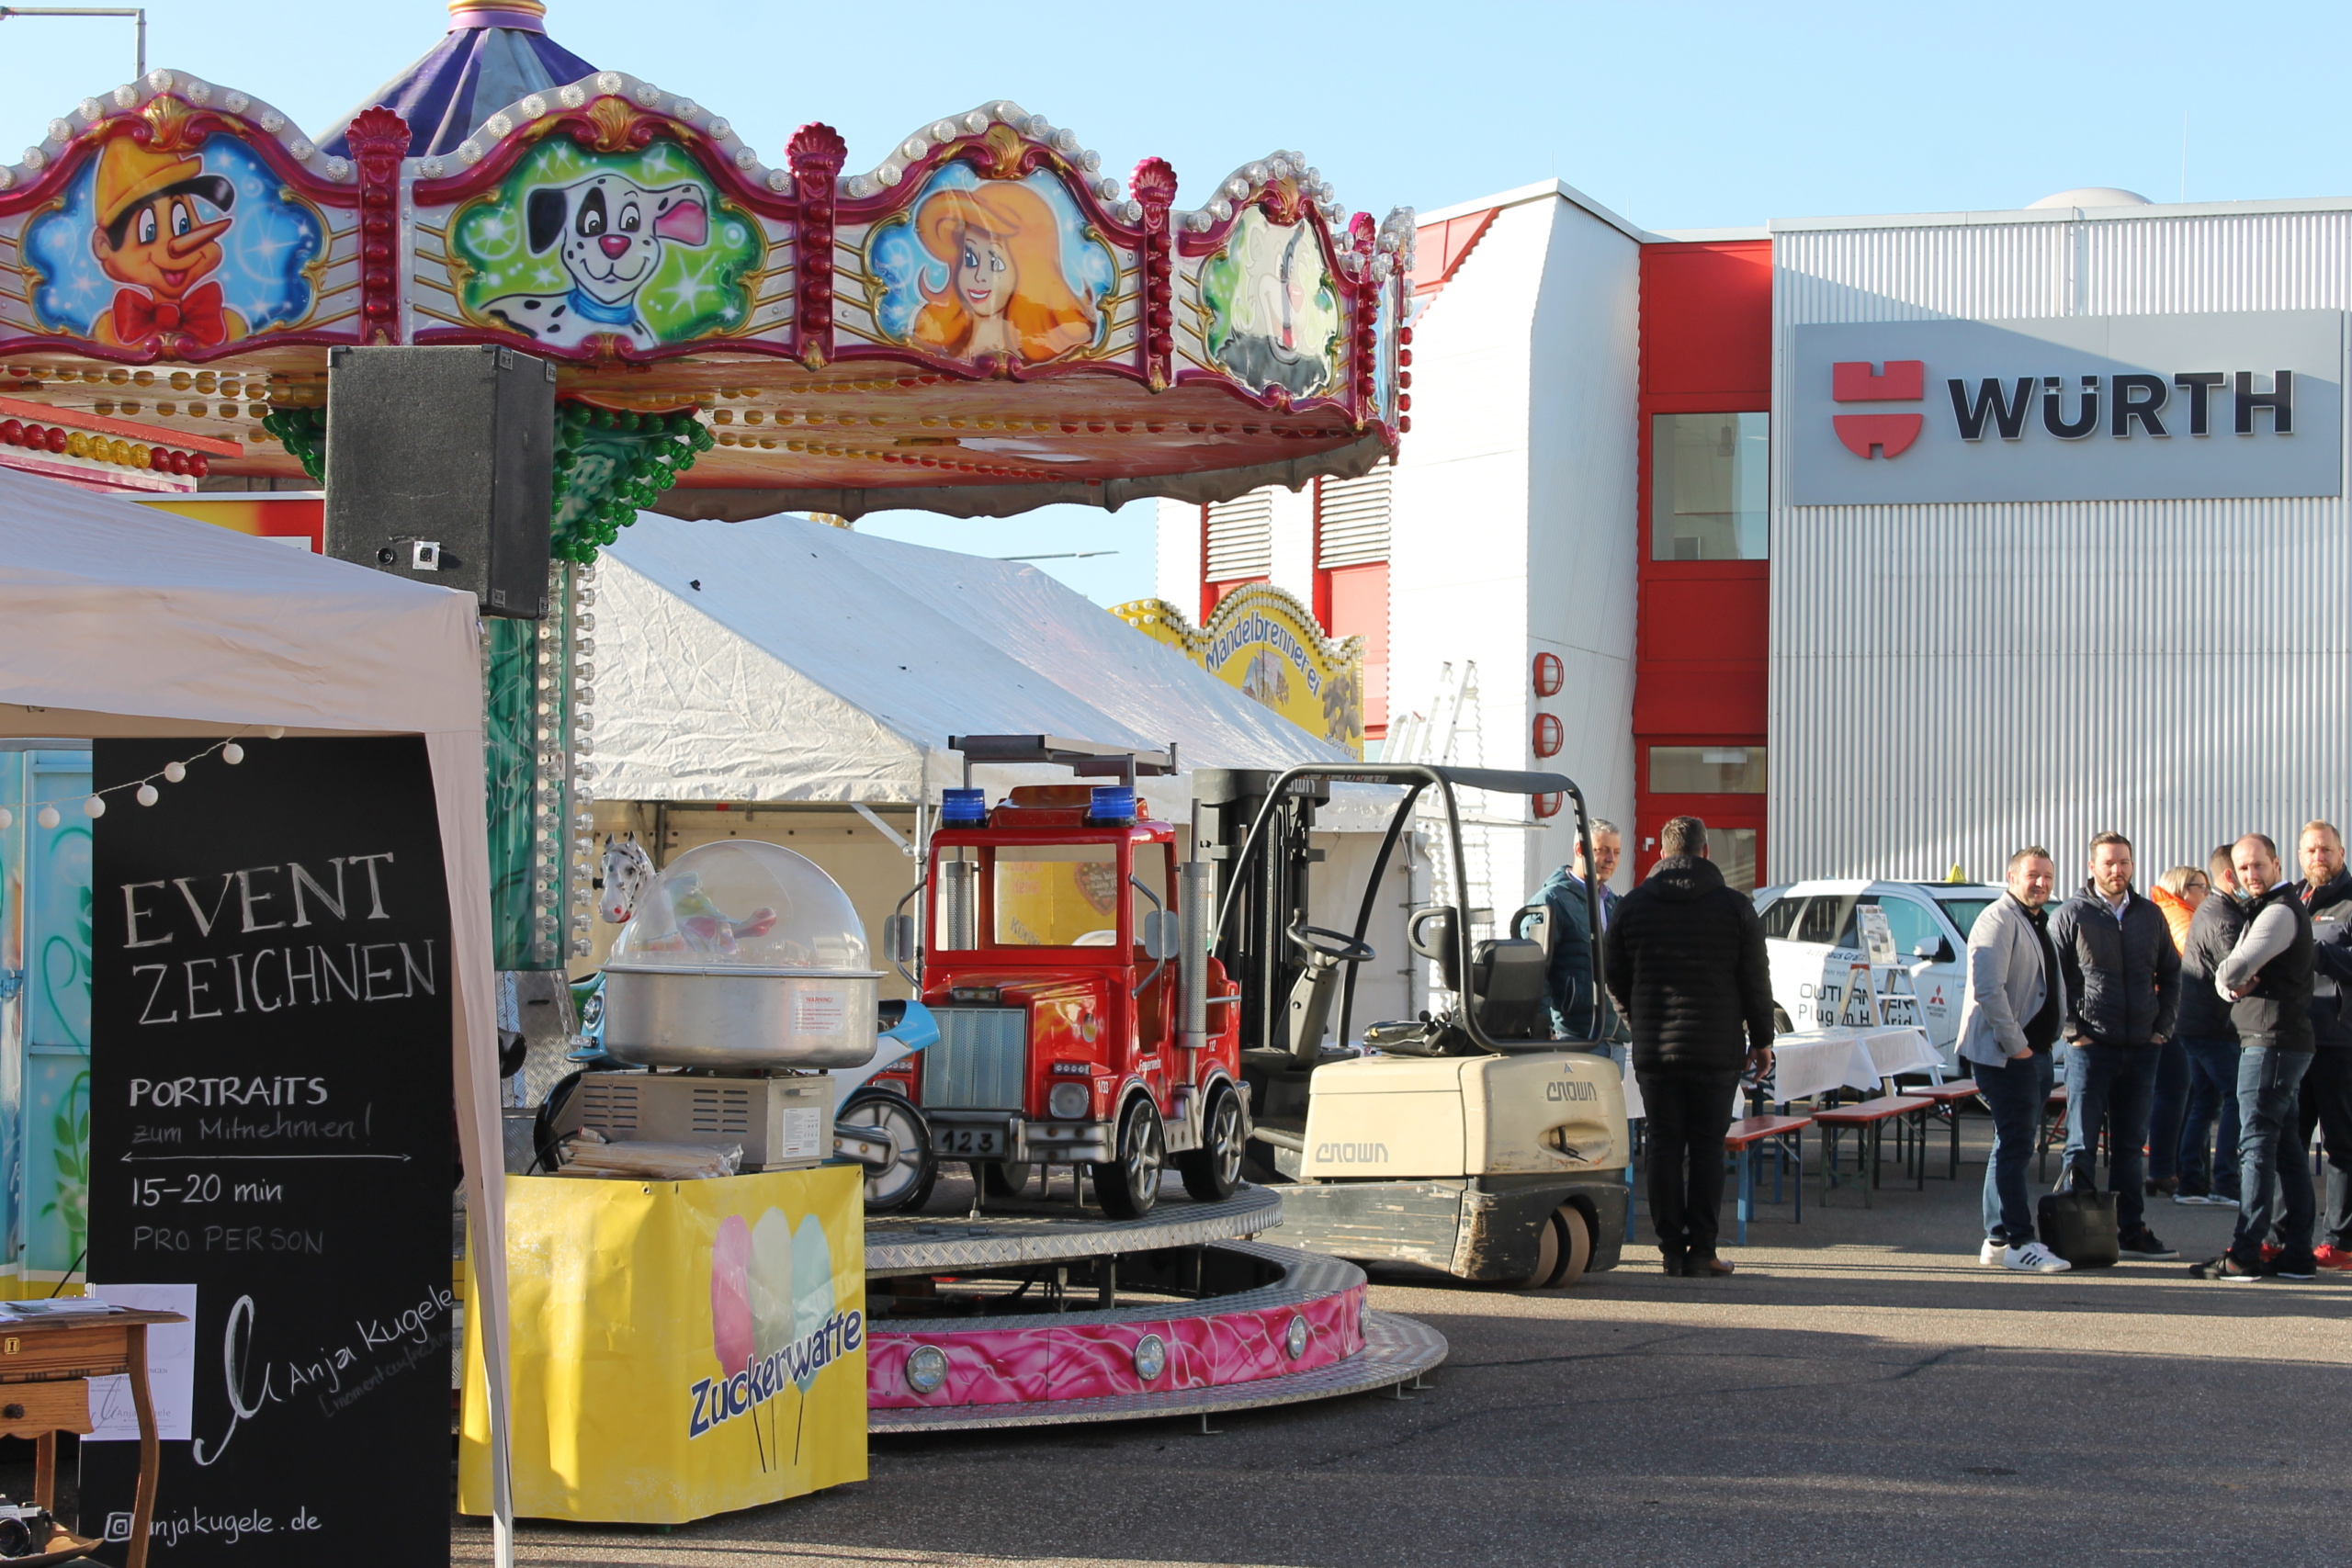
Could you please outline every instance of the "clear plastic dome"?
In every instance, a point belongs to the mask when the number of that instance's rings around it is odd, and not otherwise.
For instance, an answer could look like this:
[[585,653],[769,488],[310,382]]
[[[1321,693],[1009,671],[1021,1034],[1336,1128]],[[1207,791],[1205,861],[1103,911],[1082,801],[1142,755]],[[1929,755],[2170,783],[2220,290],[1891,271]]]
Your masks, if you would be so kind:
[[657,875],[611,951],[610,964],[642,967],[780,969],[871,972],[862,922],[846,893],[817,863],[786,848],[761,841],[735,840],[709,843],[684,852]]

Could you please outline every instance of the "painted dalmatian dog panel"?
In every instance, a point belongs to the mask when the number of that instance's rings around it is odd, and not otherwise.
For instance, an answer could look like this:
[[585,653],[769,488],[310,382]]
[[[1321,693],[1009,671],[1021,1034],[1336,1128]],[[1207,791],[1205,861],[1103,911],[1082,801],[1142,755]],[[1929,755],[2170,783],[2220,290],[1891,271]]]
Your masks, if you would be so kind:
[[530,191],[526,209],[527,245],[534,255],[555,252],[571,285],[560,293],[507,293],[482,305],[482,313],[553,348],[574,347],[595,336],[617,337],[635,349],[652,349],[662,343],[639,310],[639,295],[659,269],[667,244],[698,248],[708,243],[710,220],[704,190],[692,183],[650,189],[615,174],[599,174],[563,186],[542,186]]

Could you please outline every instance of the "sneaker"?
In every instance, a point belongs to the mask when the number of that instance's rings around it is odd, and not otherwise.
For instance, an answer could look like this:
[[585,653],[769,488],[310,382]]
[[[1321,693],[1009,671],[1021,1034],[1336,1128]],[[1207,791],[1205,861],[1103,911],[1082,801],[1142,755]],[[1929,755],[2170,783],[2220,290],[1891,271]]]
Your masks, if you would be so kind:
[[2352,1249],[2330,1246],[2322,1246],[2314,1250],[2314,1262],[2319,1269],[2332,1270],[2352,1269]]
[[1989,1267],[2001,1265],[2004,1260],[2004,1255],[2008,1249],[2006,1240],[1997,1238],[1986,1238],[1980,1247],[1979,1259],[1980,1265]]
[[2165,1247],[2150,1229],[2143,1226],[2134,1233],[2121,1237],[2119,1244],[2119,1256],[2124,1258],[2159,1261],[2177,1259],[2178,1252]]
[[2262,1264],[2267,1267],[2275,1264],[2281,1256],[2282,1250],[2278,1244],[2265,1242],[2261,1246],[2260,1256]]
[[2237,1200],[2206,1191],[2176,1193],[2171,1201],[2178,1206],[2224,1206],[2234,1208],[2238,1206]]
[[2057,1257],[2038,1242],[2030,1242],[2022,1246],[2006,1248],[2000,1262],[2011,1270],[2048,1274],[2070,1270],[2072,1264]]
[[2234,1282],[2253,1282],[2267,1277],[2262,1269],[2247,1268],[2232,1256],[2225,1254],[2221,1257],[2190,1266],[2188,1271],[2193,1278]]
[[2300,1281],[2309,1281],[2316,1279],[2318,1269],[2312,1258],[2308,1256],[2299,1258],[2282,1258],[2269,1268],[2269,1271],[2280,1279]]

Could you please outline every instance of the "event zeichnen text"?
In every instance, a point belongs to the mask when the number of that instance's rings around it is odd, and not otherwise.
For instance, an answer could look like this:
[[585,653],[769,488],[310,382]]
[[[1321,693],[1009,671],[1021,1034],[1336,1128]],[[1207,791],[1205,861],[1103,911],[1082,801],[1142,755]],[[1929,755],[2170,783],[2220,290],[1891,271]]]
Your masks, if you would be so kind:
[[[156,955],[165,961],[134,964],[132,974],[148,981],[139,1022],[154,1025],[305,1006],[395,1001],[438,991],[435,942],[288,941],[281,938],[258,947],[199,956]],[[380,869],[395,861],[390,852],[329,859],[330,874],[322,879],[300,863],[243,869],[218,874],[121,885],[129,950],[166,948],[192,929],[193,942],[244,937],[279,931],[293,931],[387,919]],[[366,908],[361,913],[358,876],[364,875]]]

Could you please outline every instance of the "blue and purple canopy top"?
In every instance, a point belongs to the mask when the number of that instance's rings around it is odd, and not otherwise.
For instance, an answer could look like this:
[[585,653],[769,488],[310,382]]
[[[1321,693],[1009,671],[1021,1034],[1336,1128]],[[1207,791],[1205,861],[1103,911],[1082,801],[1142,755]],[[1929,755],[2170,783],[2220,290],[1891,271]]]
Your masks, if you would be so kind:
[[505,0],[500,4],[452,3],[450,30],[435,47],[368,96],[319,143],[329,153],[348,156],[348,120],[364,109],[380,105],[395,111],[413,130],[410,157],[449,153],[489,115],[527,95],[578,81],[594,73],[597,69],[547,37],[540,0]]

